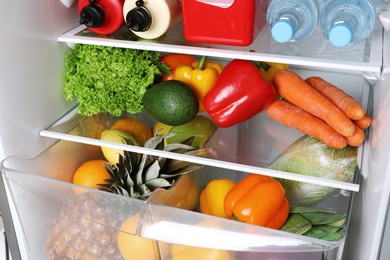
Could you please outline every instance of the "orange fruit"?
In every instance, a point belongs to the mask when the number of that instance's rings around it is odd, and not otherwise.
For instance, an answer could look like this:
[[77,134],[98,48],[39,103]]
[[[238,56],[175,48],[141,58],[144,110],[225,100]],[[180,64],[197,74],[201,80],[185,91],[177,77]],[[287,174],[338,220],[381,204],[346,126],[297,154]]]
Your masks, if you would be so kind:
[[[73,177],[73,183],[82,186],[86,187],[99,189],[99,185],[98,187],[97,184],[102,184],[107,183],[103,180],[111,178],[109,174],[105,169],[104,164],[108,163],[107,161],[98,159],[93,159],[95,160],[90,160],[84,163],[76,169],[75,173]],[[77,189],[77,193],[81,193],[86,192],[81,189]]]
[[146,141],[152,137],[152,131],[146,124],[139,120],[135,118],[127,117],[129,118],[123,118],[114,123],[111,127],[111,129],[115,129],[122,130],[129,132],[136,140],[139,145],[143,147]]
[[158,245],[156,241],[150,239],[144,238],[134,235],[132,235],[136,233],[137,222],[139,217],[139,213],[135,215],[127,218],[122,224],[118,233],[117,242],[118,248],[121,254],[126,260],[133,259],[160,259]]

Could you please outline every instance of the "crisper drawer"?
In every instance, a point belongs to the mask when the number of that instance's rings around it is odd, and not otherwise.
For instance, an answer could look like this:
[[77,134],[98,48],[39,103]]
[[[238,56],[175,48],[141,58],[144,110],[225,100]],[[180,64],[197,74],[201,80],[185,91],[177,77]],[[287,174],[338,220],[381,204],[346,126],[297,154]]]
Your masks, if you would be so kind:
[[[127,243],[128,250],[132,250],[149,251],[156,252],[147,254],[147,258],[139,259],[171,259],[171,244],[179,244],[218,249],[235,259],[283,259],[322,259],[340,254],[345,236],[335,241],[326,241],[212,216],[199,213],[199,207],[194,211],[173,207],[178,199],[186,200],[187,192],[193,184],[198,192],[212,179],[219,178],[241,179],[246,173],[207,166],[183,176],[169,191],[160,191],[153,195],[149,201],[144,201],[93,189],[83,188],[70,183],[74,172],[78,165],[84,161],[99,156],[99,150],[94,146],[66,141],[59,141],[36,158],[28,160],[17,157],[10,157],[3,162],[2,172],[17,212],[28,247],[29,259],[50,259],[50,254],[61,252],[70,259],[82,259],[83,254],[88,259],[122,259],[116,245]],[[319,206],[332,209],[340,213],[348,213],[352,196],[336,195],[341,191],[337,191]],[[149,245],[132,245],[134,235],[160,241],[158,249]],[[124,241],[116,238],[124,232],[133,236]],[[132,225],[124,227],[125,221],[130,221]]]
[[[330,180],[268,169],[266,167],[292,143],[303,135],[299,132],[271,121],[263,112],[245,122],[229,128],[217,128],[205,144],[211,151],[207,158],[148,149],[143,147],[106,142],[99,140],[100,133],[112,125],[118,118],[105,114],[89,117],[79,116],[76,108],[49,128],[41,132],[42,136],[62,139],[33,159],[24,159],[15,156],[5,159],[2,164],[2,173],[20,221],[31,259],[44,259],[54,252],[66,252],[76,259],[87,251],[99,259],[103,259],[103,255],[112,254],[106,258],[122,257],[117,248],[120,243],[131,251],[152,252],[152,254],[139,259],[171,259],[174,245],[186,245],[195,247],[216,249],[234,259],[335,259],[341,256],[344,242],[347,232],[350,209],[353,193],[359,190],[358,179],[361,170],[366,163],[366,143],[359,147],[357,158],[359,167],[354,177],[354,183]],[[347,215],[344,233],[341,238],[330,241],[244,223],[199,213],[199,193],[211,180],[225,178],[237,182],[250,173],[255,173],[312,184],[335,188],[333,192],[316,207],[332,210]],[[131,198],[93,189],[83,188],[72,184],[73,174],[82,163],[91,159],[103,158],[100,146],[123,149],[129,151],[191,162],[204,166],[182,177],[168,190],[155,191],[147,201]],[[360,74],[351,74],[291,68],[303,77],[316,75],[331,80],[360,102],[365,108],[369,107],[370,85]],[[136,117],[152,128],[155,122],[146,112],[135,115],[125,114],[121,117]],[[178,208],[179,202],[189,200],[189,190],[193,190],[191,199],[195,206],[194,210]],[[154,246],[154,242],[144,251],[145,245],[135,242],[136,236],[158,241],[158,247]],[[130,240],[123,241],[120,234],[129,234]],[[129,226],[123,226],[130,217]]]

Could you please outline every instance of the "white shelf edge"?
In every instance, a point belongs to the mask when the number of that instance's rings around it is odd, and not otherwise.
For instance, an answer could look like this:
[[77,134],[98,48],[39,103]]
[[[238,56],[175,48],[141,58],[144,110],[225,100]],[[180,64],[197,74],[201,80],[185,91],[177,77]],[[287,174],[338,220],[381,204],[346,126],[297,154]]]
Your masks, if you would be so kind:
[[140,41],[131,41],[93,37],[81,36],[75,35],[86,28],[83,24],[58,37],[58,41],[70,44],[74,44],[78,43],[83,44],[89,44],[122,48],[128,48],[173,53],[179,52],[185,54],[203,56],[207,56],[225,59],[239,59],[285,63],[292,65],[296,65],[328,69],[337,69],[345,71],[361,71],[379,74],[381,71],[381,64],[373,63],[355,62],[327,60],[323,59],[292,56],[280,55],[254,52],[244,51],[206,47],[201,47],[169,44]]
[[119,149],[140,153],[149,154],[155,156],[160,156],[172,159],[187,161],[193,163],[231,170],[250,173],[254,173],[268,175],[272,177],[285,179],[331,187],[339,189],[357,192],[359,191],[359,184],[343,182],[302,175],[279,171],[236,163],[221,161],[214,159],[193,156],[157,150],[142,147],[120,144],[84,137],[55,132],[44,130],[40,132],[40,136],[63,140],[81,143],[98,146],[105,146],[110,148]]

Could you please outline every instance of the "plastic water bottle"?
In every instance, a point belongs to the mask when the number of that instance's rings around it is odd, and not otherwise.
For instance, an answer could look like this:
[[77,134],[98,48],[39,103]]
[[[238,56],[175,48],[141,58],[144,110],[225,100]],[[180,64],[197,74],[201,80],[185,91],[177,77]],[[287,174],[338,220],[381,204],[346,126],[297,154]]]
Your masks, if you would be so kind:
[[278,42],[293,42],[302,40],[310,36],[314,31],[316,29],[319,16],[320,0],[272,0],[267,11],[267,24],[271,31],[273,38]]
[[332,44],[337,47],[342,47],[352,45],[359,43],[368,37],[372,32],[375,22],[375,9],[379,0],[334,0],[330,1],[328,0],[323,6],[320,15],[320,27],[323,34],[329,41]]

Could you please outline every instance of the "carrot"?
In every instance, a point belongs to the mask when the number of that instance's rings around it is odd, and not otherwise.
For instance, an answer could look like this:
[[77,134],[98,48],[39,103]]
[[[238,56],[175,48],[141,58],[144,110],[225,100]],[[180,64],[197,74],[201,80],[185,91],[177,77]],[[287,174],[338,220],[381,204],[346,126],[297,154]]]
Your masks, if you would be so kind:
[[356,146],[356,147],[360,145],[364,142],[365,136],[364,131],[362,129],[357,126],[356,127],[355,132],[352,136],[348,137],[346,137],[347,139],[348,144],[352,146]]
[[342,110],[335,105],[332,101],[316,90],[307,83],[297,74],[291,71],[278,71],[274,77],[274,84],[279,94],[293,104],[328,123],[332,127],[340,134],[344,136],[352,136],[355,130],[355,125],[346,115]]
[[366,129],[370,126],[372,121],[369,115],[365,114],[365,116],[361,119],[357,120],[353,120],[353,121],[355,124],[356,125],[360,128],[364,130],[365,129]]
[[306,134],[314,137],[321,141],[332,148],[341,149],[347,146],[347,141],[345,137],[339,134],[330,126],[325,122],[309,113],[285,100],[274,100],[265,110],[267,115],[271,118],[279,122],[288,127],[294,128]]
[[321,78],[319,77],[311,77],[307,79],[306,78],[306,82],[318,91],[327,97],[343,111],[350,119],[354,120],[358,120],[363,118],[365,114],[364,108],[351,96],[346,93],[342,90]]

